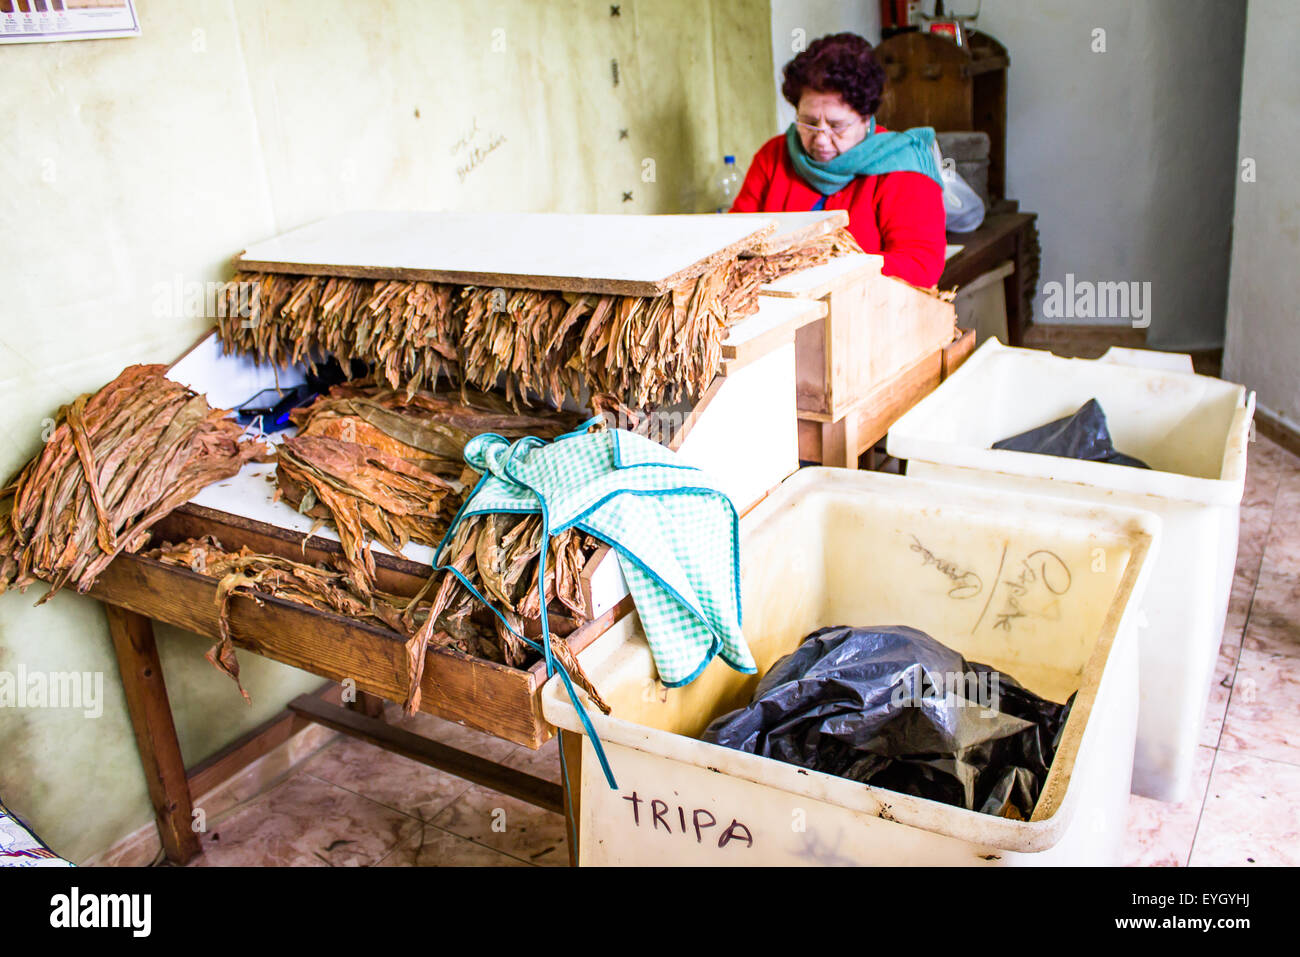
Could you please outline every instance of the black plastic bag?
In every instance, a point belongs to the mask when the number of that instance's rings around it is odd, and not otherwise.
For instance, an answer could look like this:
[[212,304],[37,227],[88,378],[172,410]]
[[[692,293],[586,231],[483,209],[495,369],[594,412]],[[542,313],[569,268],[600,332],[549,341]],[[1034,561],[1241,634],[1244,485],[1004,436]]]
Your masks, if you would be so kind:
[[1115,451],[1104,412],[1096,399],[1091,399],[1072,415],[994,443],[992,449],[1025,452],[1116,464],[1147,469],[1148,465],[1140,460]]
[[971,661],[915,628],[896,626],[873,628],[831,627],[813,633],[795,651],[776,662],[759,684],[749,705],[713,720],[702,736],[705,741],[877,786],[999,816],[1028,819],[1038,799],[1073,699],[1063,705],[1040,698],[1003,673]]

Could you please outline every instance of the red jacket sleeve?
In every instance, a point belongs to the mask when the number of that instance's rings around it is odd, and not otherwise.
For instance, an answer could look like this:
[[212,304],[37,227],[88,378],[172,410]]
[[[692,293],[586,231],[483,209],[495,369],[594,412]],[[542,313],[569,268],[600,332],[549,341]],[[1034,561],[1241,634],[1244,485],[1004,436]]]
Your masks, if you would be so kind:
[[881,177],[876,196],[876,217],[882,245],[883,274],[897,277],[923,289],[936,285],[944,269],[946,244],[945,215],[941,187],[926,175],[912,172],[896,172]]
[[773,152],[766,143],[755,155],[746,174],[739,192],[729,212],[744,213],[767,211],[762,208],[763,199],[774,176],[776,164]]

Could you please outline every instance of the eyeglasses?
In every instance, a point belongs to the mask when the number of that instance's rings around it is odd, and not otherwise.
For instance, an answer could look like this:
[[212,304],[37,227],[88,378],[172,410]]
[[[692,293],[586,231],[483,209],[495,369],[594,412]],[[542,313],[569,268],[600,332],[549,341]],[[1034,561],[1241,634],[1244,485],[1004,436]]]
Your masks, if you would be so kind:
[[861,121],[858,119],[829,123],[824,127],[803,122],[796,119],[795,123],[796,127],[812,136],[822,133],[826,133],[835,139],[839,139],[857,125]]

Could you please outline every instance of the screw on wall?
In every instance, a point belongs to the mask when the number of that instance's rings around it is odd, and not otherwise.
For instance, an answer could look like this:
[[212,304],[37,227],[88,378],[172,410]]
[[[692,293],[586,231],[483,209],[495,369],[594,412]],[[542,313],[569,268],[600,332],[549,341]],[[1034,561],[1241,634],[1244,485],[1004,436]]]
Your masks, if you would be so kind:
[[624,191],[622,195],[622,202],[629,202],[633,200],[633,195],[632,191]]
[[620,129],[618,138],[620,141],[628,139],[629,133],[629,129]]
[[621,17],[620,5],[610,5],[610,17]]

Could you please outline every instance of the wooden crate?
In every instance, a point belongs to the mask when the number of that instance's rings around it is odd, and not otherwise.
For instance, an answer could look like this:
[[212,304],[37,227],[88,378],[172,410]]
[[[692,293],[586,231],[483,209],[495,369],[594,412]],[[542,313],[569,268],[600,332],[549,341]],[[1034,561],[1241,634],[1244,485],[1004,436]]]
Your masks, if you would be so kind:
[[831,421],[800,416],[798,424],[799,459],[834,467],[857,468],[860,454],[876,445],[899,418],[933,390],[965,361],[974,349],[975,335],[973,330],[963,331],[945,347],[930,353],[884,382],[838,419]]
[[[240,593],[230,600],[230,630],[235,646],[335,681],[354,679],[357,689],[397,703],[405,700],[407,691],[406,638],[389,629],[267,595],[254,598]],[[445,648],[428,648],[421,686],[421,711],[456,721],[536,750],[554,730],[542,719],[538,694],[547,677],[541,660],[528,669],[510,667]],[[139,555],[121,554],[99,578],[89,594],[103,601],[214,639],[219,635],[215,578]],[[301,534],[186,504],[156,525],[152,542],[175,541],[210,534],[231,551],[246,545],[255,551],[313,563],[340,552],[339,543],[318,537],[304,539]],[[376,552],[377,587],[404,596],[414,595],[427,580],[427,567]],[[565,638],[577,654],[631,608],[631,598],[626,598]],[[232,686],[231,708],[242,704]]]
[[826,264],[794,273],[762,287],[763,295],[825,301],[828,311],[825,319],[800,328],[796,338],[797,382],[797,406],[801,418],[819,419],[830,424],[842,418],[885,383],[954,340],[955,311],[952,305],[904,282],[881,274],[882,257],[866,254],[839,257]]

